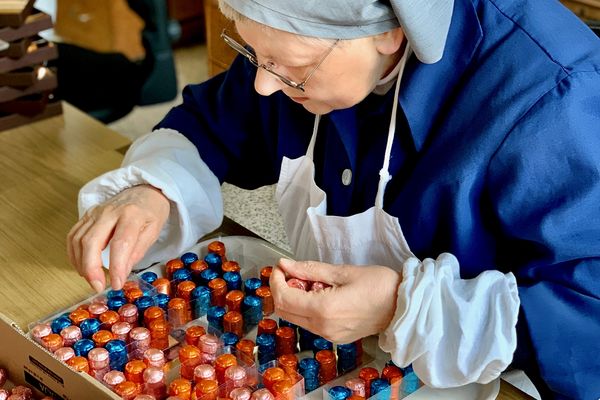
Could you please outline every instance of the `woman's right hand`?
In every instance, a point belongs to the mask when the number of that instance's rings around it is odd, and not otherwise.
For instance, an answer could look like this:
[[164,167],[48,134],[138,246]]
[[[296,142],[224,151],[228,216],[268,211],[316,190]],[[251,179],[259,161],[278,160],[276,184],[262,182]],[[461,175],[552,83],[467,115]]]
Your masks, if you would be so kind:
[[101,204],[89,209],[70,231],[67,237],[67,248],[70,261],[80,273],[98,293],[104,290],[106,284],[101,257],[101,253],[110,242],[110,252],[109,271],[112,289],[121,289],[134,264],[140,261],[148,249],[156,240],[169,215],[170,209],[170,202],[159,190],[149,185],[139,185],[127,189]]

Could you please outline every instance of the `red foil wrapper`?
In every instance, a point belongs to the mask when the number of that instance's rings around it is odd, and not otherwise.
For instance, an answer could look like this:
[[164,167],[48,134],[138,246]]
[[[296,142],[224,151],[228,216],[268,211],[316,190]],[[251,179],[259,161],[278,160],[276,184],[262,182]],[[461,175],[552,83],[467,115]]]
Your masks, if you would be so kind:
[[163,278],[157,278],[152,284],[156,289],[158,293],[167,294],[165,295],[171,296],[171,287],[169,279]]
[[264,315],[268,316],[274,313],[274,302],[272,294],[269,286],[261,286],[256,290],[256,294],[262,301],[262,310]]
[[207,333],[204,327],[199,325],[195,325],[186,329],[185,334],[185,339],[186,343],[191,345],[198,346],[199,338]]
[[173,279],[173,273],[177,270],[185,267],[185,265],[182,260],[177,258],[178,259],[173,259],[167,262],[166,265],[166,272],[167,280],[169,281]]
[[209,364],[201,364],[196,366],[194,370],[194,381],[196,384],[203,380],[217,380],[215,368]]
[[308,291],[310,288],[310,282],[296,278],[290,278],[287,282],[288,286],[291,287],[299,289],[304,291]]
[[289,378],[283,369],[278,367],[272,367],[265,370],[262,377],[263,379],[263,383],[264,387],[273,393],[273,386],[276,382],[284,380],[289,380]]
[[353,378],[348,380],[345,382],[345,386],[352,391],[353,395],[362,396],[360,397],[366,398],[366,383],[364,379],[357,377],[358,378]]
[[251,399],[254,400],[275,400],[275,396],[267,389],[266,388],[262,388],[257,390],[252,393]]
[[159,349],[154,348],[150,348],[144,352],[143,356],[143,360],[147,367],[162,368],[166,365],[166,358],[163,351]]
[[143,392],[148,395],[152,395],[156,399],[164,399],[167,395],[167,391],[165,374],[162,369],[153,367],[149,367],[144,371],[143,376],[144,384],[144,388]]
[[124,373],[127,380],[140,384],[144,383],[143,375],[144,371],[147,367],[143,361],[138,359],[139,360],[132,360],[126,363],[124,370]]
[[37,343],[41,345],[42,343],[41,339],[46,336],[52,333],[52,330],[50,324],[46,323],[42,324],[35,325],[30,332],[31,336]]
[[277,322],[275,320],[267,318],[263,318],[258,324],[257,331],[257,336],[264,333],[271,334],[275,335],[276,331],[278,328]]
[[183,345],[179,350],[178,354],[181,365],[180,373],[182,377],[188,380],[192,380],[194,377],[194,371],[195,367],[199,365],[202,361],[201,357],[202,353],[198,347],[191,345]]
[[179,378],[174,380],[169,384],[168,391],[169,396],[176,396],[182,399],[188,399],[191,397],[192,385],[190,380]]
[[225,332],[231,332],[237,335],[238,338],[243,337],[244,333],[243,330],[244,321],[241,313],[237,311],[228,311],[223,317],[223,328]]
[[246,387],[238,387],[240,388],[235,388],[229,393],[229,397],[233,400],[250,400],[252,393],[251,389],[250,389]]
[[220,256],[220,257],[224,257],[225,256],[226,248],[224,243],[220,241],[214,241],[209,243],[208,248],[208,252],[210,253],[214,253]]
[[264,286],[269,286],[270,277],[273,269],[273,266],[265,266],[260,270],[260,274],[261,284]]
[[125,382],[126,379],[124,373],[120,371],[116,370],[113,370],[106,373],[103,378],[103,382],[112,390],[114,390],[114,387],[119,384],[123,382]]
[[225,371],[229,368],[237,365],[237,361],[236,357],[232,354],[222,354],[216,358],[214,366],[218,383],[222,385],[225,381]]
[[4,385],[8,379],[8,371],[4,368],[0,368],[0,388],[4,386]]
[[66,363],[69,359],[75,356],[74,348],[70,347],[61,347],[54,352],[54,356],[61,361]]
[[215,278],[208,283],[208,287],[210,288],[211,292],[211,304],[216,306],[225,307],[226,303],[227,285],[226,281],[221,278]]
[[275,336],[276,342],[276,353],[277,357],[278,357],[284,354],[291,354],[296,353],[297,349],[296,347],[297,343],[295,330],[290,327],[281,327],[276,330]]
[[239,290],[230,290],[225,296],[225,304],[228,311],[236,311],[241,312],[241,305],[243,301],[244,297],[244,293]]

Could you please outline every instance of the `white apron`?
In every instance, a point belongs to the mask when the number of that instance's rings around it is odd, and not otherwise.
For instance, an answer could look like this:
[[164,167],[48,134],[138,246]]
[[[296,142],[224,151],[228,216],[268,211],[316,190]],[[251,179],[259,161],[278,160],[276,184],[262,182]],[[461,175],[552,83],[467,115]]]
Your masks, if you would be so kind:
[[[314,180],[314,170],[313,155],[320,115],[316,115],[313,132],[306,155],[293,160],[284,157],[276,190],[276,198],[290,244],[297,260],[313,260],[335,264],[372,265],[381,265],[400,270],[404,261],[413,255],[405,239],[397,218],[390,215],[383,209],[383,199],[387,183],[391,178],[388,171],[391,149],[394,137],[398,100],[393,106],[384,159],[380,174],[377,195],[374,206],[364,212],[346,217],[333,216],[327,215],[327,206],[326,193],[317,186]],[[408,44],[401,60],[395,91],[395,99],[397,99],[401,79],[410,50]]]

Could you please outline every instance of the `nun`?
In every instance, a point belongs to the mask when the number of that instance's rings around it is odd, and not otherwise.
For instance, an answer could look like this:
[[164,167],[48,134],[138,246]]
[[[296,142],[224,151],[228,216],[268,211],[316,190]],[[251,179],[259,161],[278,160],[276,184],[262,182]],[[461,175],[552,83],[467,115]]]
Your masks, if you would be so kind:
[[[221,10],[232,22],[220,37],[239,53],[229,70],[205,82],[185,87],[182,104],[172,109],[152,131],[132,144],[120,168],[94,179],[82,188],[79,197],[80,218],[67,237],[70,260],[96,290],[104,289],[103,250],[114,288],[120,288],[131,269],[174,257],[219,225],[223,216],[220,186],[224,181],[249,190],[276,183],[276,198],[295,261],[282,258],[270,278],[277,315],[337,343],[348,343],[369,335],[379,335],[379,345],[399,367],[411,364],[425,385],[441,388],[491,382],[507,369],[524,369],[543,398],[599,398],[600,392],[600,40],[568,10],[554,0],[219,0]],[[286,285],[289,276],[332,286],[320,292],[304,292]]]

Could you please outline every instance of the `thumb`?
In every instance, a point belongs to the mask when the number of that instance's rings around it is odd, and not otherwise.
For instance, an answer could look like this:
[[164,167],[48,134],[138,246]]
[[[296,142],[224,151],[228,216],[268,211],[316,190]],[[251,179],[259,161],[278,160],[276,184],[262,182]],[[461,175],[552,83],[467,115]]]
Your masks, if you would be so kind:
[[335,265],[313,261],[295,261],[283,258],[279,260],[278,265],[288,276],[314,282],[316,281],[335,286],[339,286],[345,283],[344,274],[346,267],[342,265]]

